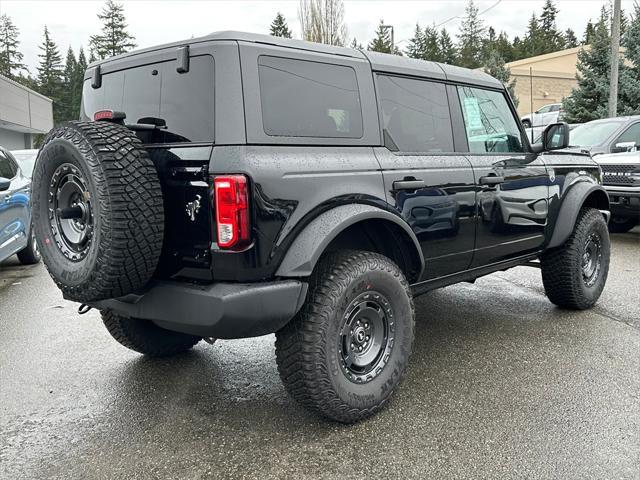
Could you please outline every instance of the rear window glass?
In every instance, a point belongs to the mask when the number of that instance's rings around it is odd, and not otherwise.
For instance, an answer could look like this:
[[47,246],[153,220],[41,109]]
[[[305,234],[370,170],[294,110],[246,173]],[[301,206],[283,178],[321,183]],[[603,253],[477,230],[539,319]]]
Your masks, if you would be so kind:
[[167,142],[212,142],[214,138],[214,60],[210,55],[190,57],[189,71],[181,74],[177,72],[175,60],[123,70],[103,75],[101,89],[92,89],[90,79],[85,81],[83,91],[83,114],[91,120],[96,111],[107,109],[124,112],[126,116],[125,123],[138,123],[143,117],[154,117],[162,119],[166,122],[166,129],[163,136]]
[[453,152],[453,140],[450,115],[445,85],[429,81],[382,75],[378,75],[378,92],[382,109],[382,121],[385,138],[390,138],[399,151],[419,153],[434,152]]
[[347,138],[361,138],[363,133],[363,127],[359,93],[355,71],[350,67],[267,56],[260,56],[258,62],[263,126],[266,134],[272,136]]

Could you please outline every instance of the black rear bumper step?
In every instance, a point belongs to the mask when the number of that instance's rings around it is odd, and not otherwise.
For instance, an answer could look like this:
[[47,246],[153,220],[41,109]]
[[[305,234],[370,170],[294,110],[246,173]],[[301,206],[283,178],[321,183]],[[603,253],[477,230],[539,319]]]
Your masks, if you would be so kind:
[[197,285],[166,281],[152,283],[144,293],[129,295],[115,299],[110,299],[92,303],[91,306],[100,310],[108,310],[120,315],[151,320],[159,326],[171,330],[201,336],[227,339],[253,337],[273,333],[283,327],[298,312],[305,300],[308,284],[297,280],[283,280],[279,281],[254,283],[220,283],[209,285]]

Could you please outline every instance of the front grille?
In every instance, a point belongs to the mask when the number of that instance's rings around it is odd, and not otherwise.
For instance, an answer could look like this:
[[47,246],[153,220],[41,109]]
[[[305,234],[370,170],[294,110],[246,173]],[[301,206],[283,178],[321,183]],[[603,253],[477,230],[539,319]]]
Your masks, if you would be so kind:
[[630,185],[634,183],[631,173],[638,167],[635,165],[601,165],[603,173],[603,184],[607,185]]

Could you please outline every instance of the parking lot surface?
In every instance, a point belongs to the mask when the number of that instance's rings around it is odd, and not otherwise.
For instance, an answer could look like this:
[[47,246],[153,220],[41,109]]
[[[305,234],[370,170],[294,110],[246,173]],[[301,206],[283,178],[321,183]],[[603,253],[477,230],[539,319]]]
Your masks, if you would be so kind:
[[94,310],[80,317],[76,304],[64,301],[42,265],[22,268],[14,257],[0,265],[0,479],[225,478],[640,478],[640,228],[631,233],[612,237],[613,256],[608,284],[596,308],[584,312],[560,311],[545,299],[539,270],[522,267],[426,294],[416,300],[417,316],[414,352],[406,379],[386,410],[369,420],[351,427],[329,422],[305,411],[286,395],[277,375],[272,336],[199,345],[191,352],[171,359],[151,360],[127,350],[110,338]]

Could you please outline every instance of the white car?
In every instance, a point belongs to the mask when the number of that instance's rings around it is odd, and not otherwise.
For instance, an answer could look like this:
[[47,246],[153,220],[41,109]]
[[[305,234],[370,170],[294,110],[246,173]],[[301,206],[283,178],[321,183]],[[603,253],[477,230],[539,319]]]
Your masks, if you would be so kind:
[[562,103],[554,103],[545,105],[532,114],[525,115],[520,119],[525,128],[545,126],[558,121],[560,113],[562,112]]

